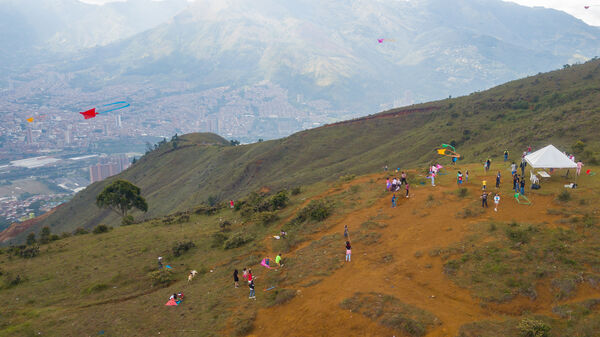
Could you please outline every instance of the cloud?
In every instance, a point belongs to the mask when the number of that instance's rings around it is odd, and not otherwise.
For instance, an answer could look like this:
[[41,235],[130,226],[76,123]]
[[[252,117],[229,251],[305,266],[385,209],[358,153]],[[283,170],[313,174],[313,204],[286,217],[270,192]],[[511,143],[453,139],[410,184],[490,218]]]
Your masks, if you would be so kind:
[[[530,7],[542,7],[551,8],[563,11],[573,16],[582,20],[590,25],[600,26],[600,0],[533,0],[503,0],[506,1],[511,2]],[[589,10],[584,8],[589,5]],[[596,7],[592,5],[596,3]]]

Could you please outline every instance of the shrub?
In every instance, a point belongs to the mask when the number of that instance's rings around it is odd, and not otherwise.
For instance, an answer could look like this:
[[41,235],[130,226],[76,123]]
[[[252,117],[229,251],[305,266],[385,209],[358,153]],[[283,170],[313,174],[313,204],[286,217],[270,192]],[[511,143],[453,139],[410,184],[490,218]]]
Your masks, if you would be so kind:
[[134,223],[134,219],[133,216],[129,215],[126,216],[121,219],[121,223],[123,226],[127,226],[132,224]]
[[172,248],[173,255],[176,257],[179,257],[192,248],[196,246],[195,245],[192,241],[187,241],[185,242],[179,242],[175,244]]
[[468,194],[468,189],[466,188],[460,188],[459,190],[458,188],[457,195],[462,198],[463,198],[467,196]]
[[50,228],[48,226],[44,226],[41,231],[40,236],[40,241],[39,239],[40,244],[46,244],[50,242],[50,238],[51,234]]
[[558,195],[557,199],[562,202],[567,202],[571,200],[572,198],[570,191],[564,190]]
[[108,226],[101,224],[97,226],[92,230],[93,235],[94,234],[99,234],[108,232],[109,230]]
[[[197,207],[194,212],[197,214],[208,215],[214,215],[218,210],[218,208],[213,206],[210,206],[202,205],[198,207]],[[238,204],[239,203],[236,203],[236,209]]]
[[356,176],[353,174],[350,174],[342,176],[341,175],[340,180],[343,181],[348,182],[354,180]]
[[73,235],[82,235],[90,233],[85,229],[83,227],[79,227],[77,228],[73,231]]
[[529,242],[531,238],[531,231],[527,229],[521,228],[507,228],[506,230],[506,234],[508,238],[509,239],[515,243],[520,243],[524,244]]
[[319,200],[313,200],[304,208],[300,211],[297,217],[301,222],[305,221],[309,219],[316,221],[322,221],[331,215],[333,208],[332,203]]
[[56,241],[61,239],[61,237],[60,236],[56,234],[52,234],[50,237],[51,242],[52,241]]
[[266,226],[267,225],[277,220],[278,218],[277,214],[274,212],[262,212],[255,214],[254,219],[254,220],[261,224]]
[[216,233],[212,234],[211,238],[212,236],[211,248],[214,248],[223,247],[224,242],[228,239],[228,236],[225,234],[218,232]]
[[174,282],[173,278],[173,274],[169,269],[163,268],[158,270],[154,271],[149,274],[152,284],[152,286],[160,286],[165,287]]
[[272,196],[270,201],[272,206],[274,210],[282,209],[286,207],[289,201],[289,198],[287,194],[287,191],[281,191],[276,194],[276,195]]
[[26,240],[26,245],[32,245],[36,243],[37,242],[35,238],[35,234],[36,233],[32,232],[28,234]]
[[64,232],[61,234],[61,238],[67,238],[71,236],[72,236],[72,234],[68,232]]
[[227,249],[231,249],[240,247],[254,239],[252,236],[241,234],[243,233],[237,233],[230,238],[225,241],[224,244],[224,248]]
[[297,186],[299,187],[296,187],[292,188],[291,192],[291,196],[292,195],[294,196],[299,194],[303,191],[301,191],[301,187]]
[[209,206],[214,207],[218,202],[219,201],[217,196],[212,195],[207,198],[207,202]]
[[35,245],[34,246],[18,245],[20,246],[16,246],[10,247],[9,252],[13,252],[13,255],[18,256],[22,258],[32,258],[38,255],[39,255],[40,249],[39,251],[39,246]]
[[102,283],[96,283],[87,288],[82,290],[82,293],[86,294],[90,294],[98,292],[100,292],[109,288],[110,287],[106,284]]
[[521,337],[548,337],[551,327],[545,323],[537,320],[526,318],[519,323],[518,327],[521,333]]

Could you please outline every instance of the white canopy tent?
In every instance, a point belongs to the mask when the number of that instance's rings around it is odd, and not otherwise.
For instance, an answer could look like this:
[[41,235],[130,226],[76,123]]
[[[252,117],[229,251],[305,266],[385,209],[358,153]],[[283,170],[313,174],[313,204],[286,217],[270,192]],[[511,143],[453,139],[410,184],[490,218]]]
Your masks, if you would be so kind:
[[567,168],[577,168],[577,164],[566,155],[551,144],[545,147],[528,155],[525,156],[525,161],[533,168],[553,168],[558,169]]

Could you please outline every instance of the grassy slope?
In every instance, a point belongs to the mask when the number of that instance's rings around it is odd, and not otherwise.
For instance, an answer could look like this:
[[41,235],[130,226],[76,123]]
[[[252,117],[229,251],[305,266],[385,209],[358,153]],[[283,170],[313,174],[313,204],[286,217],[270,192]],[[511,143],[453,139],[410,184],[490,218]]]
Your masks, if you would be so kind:
[[[600,109],[597,104],[600,93],[600,61],[596,60],[582,65],[514,81],[489,90],[463,97],[428,103],[408,108],[432,108],[428,111],[403,114],[404,109],[397,109],[348,123],[341,123],[301,132],[282,139],[234,147],[222,145],[199,145],[195,135],[188,135],[188,144],[174,151],[167,151],[171,144],[146,156],[130,169],[117,176],[131,181],[142,188],[142,193],[149,202],[150,210],[146,217],[162,215],[192,207],[214,195],[223,200],[240,197],[262,186],[277,188],[306,184],[331,179],[344,174],[371,172],[387,163],[392,167],[407,167],[439,159],[433,150],[440,144],[455,141],[458,145],[457,150],[469,162],[483,161],[489,156],[498,159],[506,148],[516,155],[526,144],[538,147],[552,143],[567,150],[578,138],[596,145],[600,135],[594,128],[600,121]],[[118,224],[117,218],[97,209],[93,202],[96,196],[111,179],[93,185],[81,192],[67,205],[37,225],[36,231],[44,225],[53,225],[53,232],[69,231],[79,226],[92,227],[100,223]]]
[[[0,253],[0,296],[6,300],[0,310],[0,336],[72,336],[105,334],[118,336],[187,335],[211,336],[244,335],[250,331],[256,336],[306,335],[353,336],[382,335],[415,336],[484,336],[519,337],[517,326],[523,318],[534,315],[552,326],[552,337],[569,335],[592,336],[600,316],[595,305],[582,304],[572,315],[553,316],[572,309],[562,309],[597,297],[598,278],[589,277],[597,274],[598,259],[595,254],[600,231],[595,217],[592,222],[572,221],[573,215],[597,213],[599,179],[594,176],[580,177],[581,188],[572,191],[572,201],[553,201],[565,180],[557,175],[544,183],[542,191],[527,191],[533,206],[518,205],[509,198],[509,183],[499,190],[504,196],[499,213],[488,210],[465,219],[458,216],[463,208],[475,208],[478,204],[479,181],[485,177],[477,163],[468,167],[472,173],[466,197],[457,196],[453,174],[439,176],[436,188],[414,183],[411,199],[400,198],[398,209],[389,208],[389,194],[383,192],[384,174],[380,173],[334,183],[306,186],[303,193],[292,197],[290,205],[277,213],[280,219],[267,226],[242,219],[239,213],[226,208],[213,216],[192,214],[189,220],[169,224],[160,219],[125,227],[119,227],[106,234],[90,234],[63,239],[43,246],[40,256],[27,260]],[[511,274],[516,278],[537,273],[539,263],[522,263],[517,259],[532,250],[543,252],[548,244],[536,240],[557,227],[576,232],[581,236],[569,241],[567,251],[556,245],[551,258],[560,262],[557,269],[544,271],[530,286],[538,290],[534,299],[519,291],[520,283],[509,280]],[[336,205],[333,215],[324,222],[309,222],[289,229],[289,239],[276,241],[270,237],[311,199],[328,199]],[[211,248],[211,234],[218,232],[221,219],[233,223],[229,237],[239,233],[254,236],[255,240],[237,249]],[[247,300],[247,287],[233,288],[231,271],[248,265],[256,272],[257,302]],[[175,283],[165,288],[151,286],[148,273],[156,268],[156,256],[165,256],[165,262],[174,267]],[[539,229],[530,240],[519,246],[506,239],[505,227],[513,220],[537,225]],[[480,265],[462,257],[485,245],[493,245],[496,239],[504,246],[504,254],[484,256]],[[573,276],[574,271],[583,273],[584,280],[575,284],[571,293],[556,298],[553,280]],[[277,271],[268,271],[257,264],[263,256],[272,256],[282,250],[285,267]],[[354,251],[351,264],[343,264],[343,224],[349,224]],[[181,240],[191,240],[198,246],[180,257],[172,256],[171,247]],[[174,308],[164,306],[169,294],[182,290],[187,296],[182,306]],[[516,294],[499,302],[491,296],[507,287]],[[185,278],[190,269],[206,271],[189,285]],[[500,275],[489,271],[489,263],[506,264]],[[448,266],[455,258],[463,262],[454,274],[448,272]],[[469,284],[474,278],[461,279],[463,269],[479,278],[476,284]],[[376,303],[379,297],[394,303],[394,308]],[[494,232],[481,225],[492,221],[498,224]],[[23,282],[13,286],[7,284],[19,274]],[[408,177],[412,183],[421,179],[413,170]],[[470,235],[482,238],[469,249]],[[279,292],[263,292],[265,288],[274,285]],[[507,163],[493,166],[506,172]],[[565,210],[560,212],[549,212],[548,208]],[[542,265],[554,263],[546,257]]]

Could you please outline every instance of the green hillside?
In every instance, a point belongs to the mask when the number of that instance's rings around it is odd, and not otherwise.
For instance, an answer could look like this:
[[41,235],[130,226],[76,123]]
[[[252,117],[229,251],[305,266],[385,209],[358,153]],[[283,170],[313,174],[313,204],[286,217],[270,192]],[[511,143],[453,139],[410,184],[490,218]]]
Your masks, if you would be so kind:
[[[140,187],[149,204],[149,210],[147,214],[133,213],[138,219],[151,218],[195,207],[213,196],[220,200],[239,198],[264,186],[273,190],[335,179],[339,176],[372,172],[387,164],[392,168],[416,167],[437,160],[448,164],[448,159],[438,157],[434,150],[439,144],[453,142],[466,162],[482,162],[488,157],[499,158],[507,148],[515,159],[528,144],[536,148],[552,143],[567,151],[578,139],[587,145],[583,158],[589,162],[595,160],[594,154],[600,135],[597,130],[600,120],[600,61],[596,59],[584,64],[511,82],[488,90],[461,97],[396,109],[354,120],[303,131],[282,139],[237,146],[232,146],[216,135],[194,134],[182,136],[175,149],[171,141],[141,158],[133,167],[110,179],[92,185],[76,195],[73,200],[36,225],[34,231],[48,224],[54,233],[71,231],[77,227],[91,228],[101,223],[117,225],[120,219],[106,211],[101,211],[94,204],[95,198],[105,185],[118,178],[129,180]],[[23,239],[25,232],[16,239]]]

